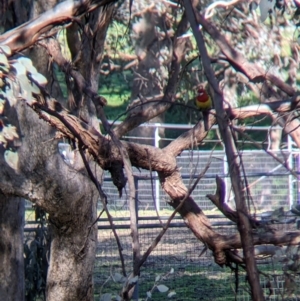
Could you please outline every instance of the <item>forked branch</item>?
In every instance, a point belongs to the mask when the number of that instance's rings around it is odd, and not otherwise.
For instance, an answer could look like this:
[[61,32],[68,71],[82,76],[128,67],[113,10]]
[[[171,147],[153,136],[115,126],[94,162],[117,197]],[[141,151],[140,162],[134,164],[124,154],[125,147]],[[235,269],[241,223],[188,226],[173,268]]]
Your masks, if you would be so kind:
[[237,223],[238,219],[236,211],[232,210],[228,205],[226,202],[225,198],[226,194],[226,186],[224,181],[218,176],[216,176],[216,187],[217,185],[216,191],[214,195],[210,194],[206,195],[214,204],[227,218],[236,223]]

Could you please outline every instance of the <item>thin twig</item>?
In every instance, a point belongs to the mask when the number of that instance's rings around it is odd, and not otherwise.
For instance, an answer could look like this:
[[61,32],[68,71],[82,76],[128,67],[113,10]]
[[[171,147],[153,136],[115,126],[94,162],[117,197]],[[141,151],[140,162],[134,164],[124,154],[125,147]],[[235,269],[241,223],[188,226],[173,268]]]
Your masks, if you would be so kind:
[[139,270],[138,265],[140,254],[140,247],[138,231],[138,226],[137,215],[135,203],[136,201],[135,196],[135,192],[136,192],[134,179],[132,171],[132,167],[128,153],[126,149],[112,130],[110,125],[104,113],[102,105],[95,104],[98,116],[100,117],[103,126],[105,130],[110,136],[115,145],[117,146],[123,159],[124,167],[127,177],[129,187],[130,221],[130,225],[132,238],[132,242],[134,265],[134,271],[135,275],[139,275]]
[[105,210],[106,209],[102,209],[102,210],[93,222],[88,228],[88,233],[86,237],[85,241],[82,246],[77,255],[80,256],[80,255],[83,251],[85,247],[91,231],[93,226],[94,226],[102,215]]
[[[221,136],[225,145],[225,150],[229,165],[231,179],[235,196],[235,200],[238,217],[238,229],[240,233],[247,270],[247,274],[251,288],[252,298],[258,301],[264,300],[263,292],[260,285],[258,272],[254,254],[253,241],[253,237],[251,231],[251,225],[245,198],[245,194],[243,191],[243,183],[241,179],[240,160],[229,125],[229,120],[224,109],[224,99],[222,93],[219,88],[218,82],[211,67],[204,39],[202,32],[199,29],[199,23],[196,19],[201,19],[202,26],[205,22],[203,16],[197,11],[193,5],[191,0],[183,0],[184,6],[202,58],[203,67],[208,81],[214,92],[214,105],[217,115],[217,120]],[[217,30],[218,35],[225,39]]]
[[188,191],[185,197],[184,198],[176,208],[171,215],[165,224],[163,228],[157,236],[153,241],[146,251],[142,256],[139,263],[140,267],[144,264],[148,257],[155,248],[169,227],[171,222],[175,216],[179,211],[183,205],[186,199],[188,199],[191,194],[196,187],[199,182],[203,177],[208,169],[210,165],[208,164],[207,164],[204,170],[199,175],[192,186]]
[[[203,176],[204,176],[210,165],[208,163],[205,168],[201,174],[199,174],[199,175],[192,186],[188,191],[184,198],[179,204],[173,212],[160,232],[152,242],[144,254],[143,254],[138,263],[138,267],[136,268],[140,269],[141,267],[146,261],[149,256],[158,244],[168,229],[172,220],[179,211],[184,204],[184,203],[189,197]],[[127,282],[127,287],[123,289],[123,294],[131,290],[135,285],[135,283],[130,283],[130,281]]]
[[204,14],[205,19],[207,19],[212,18],[215,12],[215,9],[218,7],[224,7],[228,8],[229,6],[234,5],[242,0],[233,0],[231,1],[218,1],[214,2],[208,6],[205,12],[205,16]]
[[[186,50],[186,46],[185,41],[180,41],[182,40],[176,38],[180,36],[188,30],[188,22],[185,14],[183,14],[176,31],[174,35],[174,43],[172,61],[170,68],[170,74],[168,82],[165,88],[165,92],[163,97],[162,102],[158,103],[154,106],[150,107],[145,107],[142,113],[136,114],[128,117],[119,125],[114,129],[114,133],[115,133],[117,137],[121,137],[130,130],[145,122],[166,111],[170,107],[171,103],[174,103],[176,98],[175,93],[178,86],[178,78],[180,71],[181,63],[183,59]],[[167,105],[166,101],[171,102]]]
[[91,170],[91,169],[86,158],[81,145],[79,147],[79,151],[83,161],[88,174],[90,178],[96,187],[99,193],[103,206],[108,218],[110,225],[111,228],[117,243],[120,258],[121,262],[123,275],[126,276],[125,263],[122,251],[123,249],[121,245],[121,243],[116,231],[115,225],[114,225],[112,216],[111,216],[107,206],[107,198],[104,192],[101,187],[100,183],[99,182],[96,178]]
[[275,155],[270,151],[266,149],[264,149],[261,145],[242,130],[236,127],[233,127],[233,130],[237,132],[242,135],[250,141],[258,148],[264,151],[269,155],[275,160],[281,164],[286,170],[290,172],[293,176],[298,177],[297,173],[290,168],[286,163]]

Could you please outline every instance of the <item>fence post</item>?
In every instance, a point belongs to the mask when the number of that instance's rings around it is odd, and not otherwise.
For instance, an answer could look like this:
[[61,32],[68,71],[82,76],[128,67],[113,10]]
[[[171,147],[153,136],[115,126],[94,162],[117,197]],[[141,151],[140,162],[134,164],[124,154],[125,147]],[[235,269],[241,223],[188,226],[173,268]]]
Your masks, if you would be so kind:
[[[157,172],[156,174],[155,187],[155,200],[156,208],[159,212],[160,210],[160,185]],[[159,148],[159,143],[160,139],[159,132],[159,124],[155,124],[155,130],[154,135],[155,141],[154,146],[158,148]]]

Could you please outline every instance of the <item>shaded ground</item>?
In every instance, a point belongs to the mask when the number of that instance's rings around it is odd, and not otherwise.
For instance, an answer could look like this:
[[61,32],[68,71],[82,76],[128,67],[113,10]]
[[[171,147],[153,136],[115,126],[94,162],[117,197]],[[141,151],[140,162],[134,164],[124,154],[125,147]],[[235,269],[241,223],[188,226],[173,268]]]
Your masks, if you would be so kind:
[[[152,288],[158,275],[164,276],[173,268],[175,272],[159,282],[177,293],[169,300],[213,300],[217,301],[222,300],[251,300],[248,291],[248,286],[245,281],[246,277],[243,270],[238,270],[238,283],[234,274],[229,267],[222,268],[214,264],[209,250],[200,255],[204,247],[192,234],[186,227],[182,227],[179,219],[175,227],[168,229],[162,241],[151,255],[142,269],[139,284],[139,300],[146,300],[146,295]],[[122,287],[121,283],[116,283],[109,277],[122,272],[116,244],[111,231],[99,229],[99,241],[95,271],[95,293],[99,295],[105,293],[118,293]],[[289,297],[282,298],[286,295],[285,282],[281,265],[269,259],[260,260],[259,267],[265,274],[260,276],[267,300],[300,300],[295,294],[299,289],[291,293]],[[123,252],[128,273],[132,270],[131,238],[129,229],[119,229],[118,233],[124,250]],[[140,228],[139,233],[143,253],[159,232],[160,228],[152,228],[148,229]],[[167,293],[160,293],[156,288],[152,295],[152,300],[167,300]],[[229,233],[235,230],[233,226],[224,226],[218,226],[218,231],[222,233]],[[150,223],[154,227],[154,221],[141,221],[141,228]],[[123,221],[115,224],[128,225],[128,222]],[[297,275],[294,281],[300,283]],[[223,221],[219,219],[216,223]]]
[[[180,218],[173,222],[160,243],[148,259],[141,271],[138,295],[140,300],[146,300],[147,292],[153,288],[157,275],[161,276],[159,283],[166,285],[170,291],[166,293],[160,293],[156,288],[152,292],[152,300],[174,300],[178,301],[207,300],[218,301],[251,300],[244,271],[240,268],[238,272],[238,278],[235,277],[235,273],[228,267],[221,268],[214,263],[210,251],[206,251],[202,254],[204,247],[183,224]],[[122,285],[122,281],[116,282],[111,279],[121,277],[121,266],[116,243],[106,219],[102,219],[99,224],[97,255],[94,273],[95,293],[95,300],[100,300],[99,296],[107,293],[116,294],[120,292]],[[289,271],[285,270],[283,263],[289,260],[287,252],[278,261],[271,258],[258,260],[259,268],[262,272],[260,276],[262,286],[267,300],[278,301],[300,301],[300,281],[298,273],[290,274],[292,278],[285,277]],[[114,218],[118,234],[122,244],[127,274],[132,271],[132,249],[128,218],[124,217]],[[144,252],[160,231],[160,227],[156,217],[141,217],[139,233],[142,252]],[[214,218],[213,225],[219,233],[230,233],[235,231],[234,225],[221,218]],[[31,230],[25,233],[25,239],[31,241],[36,225],[28,222],[24,229]],[[291,231],[297,224],[273,226]],[[176,295],[169,299],[166,295],[171,291],[175,291]],[[173,273],[164,278],[163,276],[169,273],[171,269],[175,269]]]

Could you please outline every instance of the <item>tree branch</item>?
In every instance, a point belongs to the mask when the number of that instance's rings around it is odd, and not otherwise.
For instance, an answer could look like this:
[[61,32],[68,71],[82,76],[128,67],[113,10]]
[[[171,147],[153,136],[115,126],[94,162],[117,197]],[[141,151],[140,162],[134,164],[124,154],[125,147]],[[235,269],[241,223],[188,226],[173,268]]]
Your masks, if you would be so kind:
[[[253,299],[257,301],[264,300],[263,292],[260,285],[258,271],[256,264],[254,253],[254,248],[248,209],[247,209],[245,193],[243,191],[243,185],[240,168],[242,163],[237,151],[235,143],[230,127],[229,120],[223,106],[224,100],[213,71],[211,67],[204,40],[198,24],[195,18],[206,22],[203,17],[199,14],[193,6],[191,0],[184,0],[183,2],[193,32],[202,58],[203,67],[208,81],[214,92],[214,105],[217,115],[217,119],[222,139],[225,145],[225,150],[228,162],[230,175],[235,197],[235,201],[237,210],[238,222],[238,229],[240,233],[243,247],[243,251],[246,264],[246,268]],[[218,38],[222,37],[217,30]],[[196,1],[194,1],[194,5],[196,5]]]
[[[69,138],[77,140],[80,144],[84,145],[103,169],[109,170],[113,162],[123,162],[120,152],[115,149],[114,145],[109,138],[104,137],[80,120],[72,115],[68,115],[66,111],[57,112],[52,109],[40,104],[35,104],[33,108],[36,110],[40,117],[56,128]],[[180,173],[177,166],[176,159],[169,150],[156,148],[156,147],[121,141],[121,143],[128,152],[129,159],[132,165],[138,167],[143,168],[148,170],[150,166],[153,171],[157,171],[164,191],[170,196],[171,200],[170,205],[176,209],[181,201],[186,197],[188,190],[184,184]],[[226,264],[228,253],[224,252],[236,248],[241,248],[241,240],[239,235],[231,236],[219,234],[213,230],[208,219],[197,205],[190,195],[180,208],[179,213],[197,238],[206,244],[214,253],[216,262],[222,265]],[[286,235],[278,233],[272,233],[265,236],[254,233],[253,239],[255,244],[273,243],[278,244],[298,243],[300,240],[300,232]]]
[[125,262],[124,257],[122,252],[123,250],[122,246],[113,221],[113,218],[110,213],[107,206],[107,197],[103,190],[102,190],[101,186],[99,182],[96,178],[91,170],[91,169],[84,153],[82,146],[79,146],[79,151],[83,161],[88,174],[90,178],[96,187],[99,193],[100,198],[104,209],[107,215],[107,216],[111,229],[116,240],[117,245],[121,263],[123,275],[126,276]]
[[238,219],[238,217],[236,211],[232,210],[226,203],[225,197],[226,193],[225,189],[226,189],[224,181],[218,176],[216,176],[216,184],[217,188],[215,193],[214,195],[210,194],[206,195],[206,197],[210,199],[219,210],[229,219],[235,223],[237,223]]
[[188,30],[188,25],[187,19],[184,13],[175,34],[174,39],[173,58],[170,69],[170,75],[162,100],[158,104],[153,105],[153,103],[149,104],[146,103],[141,105],[138,110],[134,110],[123,122],[114,129],[114,132],[117,137],[122,137],[126,133],[132,129],[145,122],[161,114],[167,110],[175,100],[175,95],[180,69],[180,64],[184,56],[184,50],[186,46],[186,39],[176,39]]
[[30,47],[40,39],[42,35],[59,26],[61,26],[72,22],[74,18],[79,17],[88,12],[94,11],[97,7],[115,3],[113,0],[93,0],[73,1],[69,0],[61,3],[52,9],[44,13],[37,18],[29,21],[16,28],[13,29],[0,36],[0,44],[6,45],[10,47],[13,53],[19,52]]
[[222,52],[230,63],[237,71],[241,72],[246,75],[249,80],[255,82],[260,82],[266,80],[270,81],[274,85],[283,91],[288,95],[291,96],[295,95],[296,90],[295,92],[294,88],[284,82],[280,79],[269,72],[267,72],[261,67],[256,64],[250,62],[245,58],[243,54],[234,49],[226,39],[212,23],[207,20],[197,11],[195,11],[195,16],[198,24],[202,25],[205,31],[207,31],[212,38],[219,47]]
[[85,79],[80,72],[75,70],[70,62],[65,59],[62,54],[60,50],[60,47],[58,41],[54,39],[49,39],[48,43],[47,44],[43,43],[39,43],[46,48],[49,54],[53,59],[54,61],[59,67],[67,76],[71,76],[76,82],[77,86],[80,90],[80,92],[84,93],[86,96],[90,97],[92,101],[97,103],[103,106],[107,104],[107,103],[106,99],[98,95],[97,91],[94,91],[86,81]]
[[212,112],[209,112],[208,127],[208,131],[205,130],[205,128],[203,120],[198,121],[198,122],[193,128],[179,136],[178,138],[174,140],[165,147],[165,151],[170,153],[174,156],[176,157],[181,154],[181,152],[187,149],[191,148],[196,147],[204,140],[208,133],[210,128],[216,123],[216,119],[214,113],[214,111],[210,111]]

